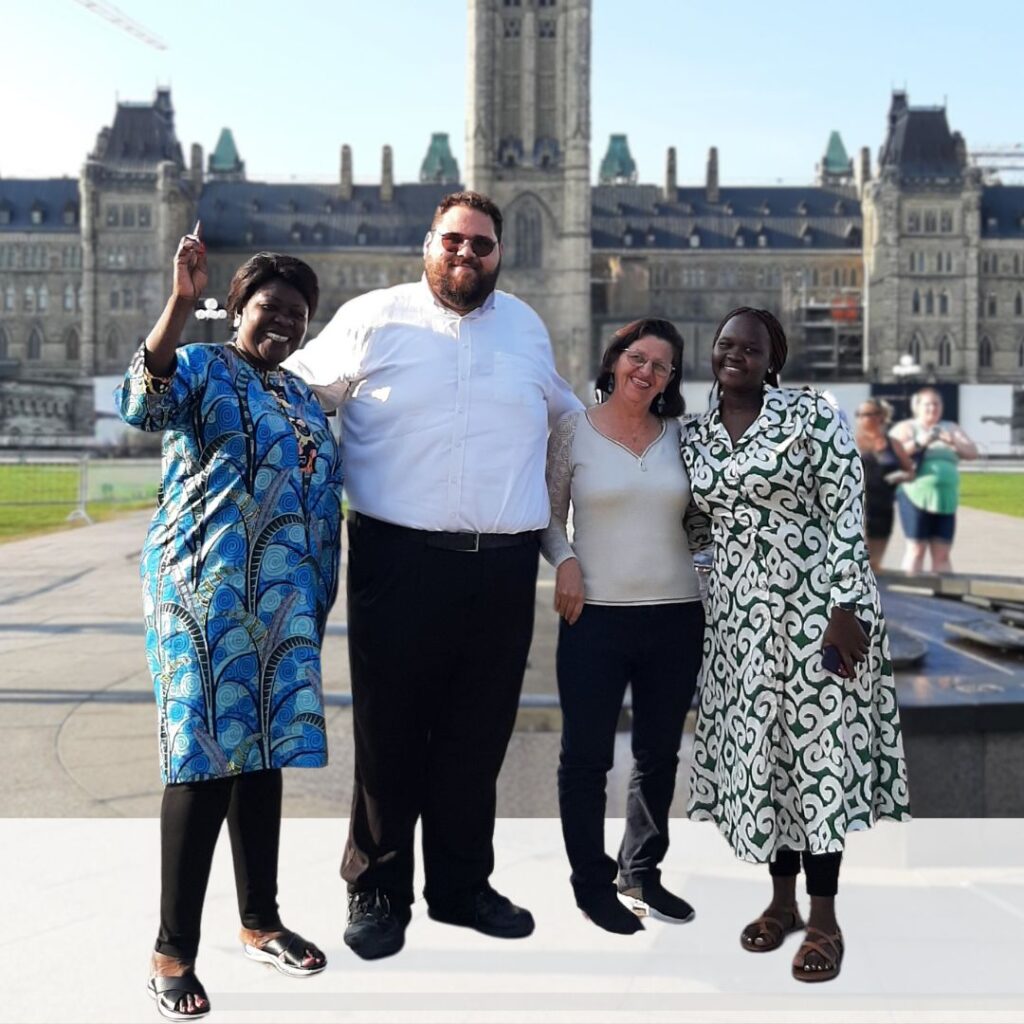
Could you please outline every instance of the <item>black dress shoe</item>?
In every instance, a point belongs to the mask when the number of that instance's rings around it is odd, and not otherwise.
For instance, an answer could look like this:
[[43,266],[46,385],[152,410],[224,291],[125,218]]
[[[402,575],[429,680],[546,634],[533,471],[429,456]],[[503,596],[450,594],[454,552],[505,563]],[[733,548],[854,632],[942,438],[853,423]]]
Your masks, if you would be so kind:
[[619,892],[627,906],[639,917],[649,916],[654,919],[670,923],[686,923],[694,919],[695,911],[689,903],[664,888],[659,881],[647,881],[636,887],[619,888]]
[[534,931],[535,923],[530,912],[515,905],[488,885],[475,892],[466,906],[457,909],[432,906],[427,911],[432,919],[445,923],[472,928],[488,936],[503,938],[519,938],[528,936]]
[[401,914],[394,909],[387,894],[382,889],[351,893],[348,902],[348,925],[344,934],[344,942],[360,957],[368,960],[381,958],[397,953],[404,946],[404,933],[409,919],[408,914]]

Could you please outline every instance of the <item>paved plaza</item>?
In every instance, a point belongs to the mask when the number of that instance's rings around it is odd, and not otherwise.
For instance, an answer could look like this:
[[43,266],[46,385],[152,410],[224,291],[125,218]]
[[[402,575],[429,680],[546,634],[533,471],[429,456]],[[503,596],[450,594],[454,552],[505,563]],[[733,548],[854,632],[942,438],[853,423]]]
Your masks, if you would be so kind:
[[[215,1007],[212,1021],[748,1021],[820,1021],[1024,1021],[1024,984],[1018,967],[1024,946],[1024,820],[919,820],[904,826],[886,824],[849,840],[839,910],[850,949],[841,977],[829,986],[801,987],[787,975],[796,940],[773,956],[752,956],[739,949],[738,931],[765,903],[765,869],[737,863],[712,826],[681,821],[688,745],[684,744],[666,880],[695,903],[699,917],[687,927],[651,923],[643,933],[626,939],[607,935],[584,920],[572,904],[558,824],[554,785],[558,740],[557,710],[524,709],[501,780],[495,885],[536,913],[538,933],[524,942],[501,942],[431,922],[417,903],[405,953],[374,965],[357,960],[343,945],[343,889],[336,873],[349,800],[352,750],[343,598],[330,619],[324,659],[332,765],[327,770],[287,772],[281,880],[284,919],[322,944],[331,961],[327,973],[298,983],[246,962],[238,949],[227,843],[219,849],[208,900],[200,972]],[[0,771],[6,783],[0,793],[0,874],[7,889],[0,1021],[130,1021],[158,1019],[144,992],[146,958],[155,930],[160,784],[156,760],[155,716],[144,657],[137,558],[149,514],[0,545]],[[1024,576],[1022,521],[964,509],[955,556],[957,570]],[[535,637],[525,691],[532,696],[553,695],[554,614],[550,610],[552,574],[542,565]],[[609,795],[609,849],[621,834],[629,735],[622,732]],[[889,561],[898,561],[900,543],[894,539]]]

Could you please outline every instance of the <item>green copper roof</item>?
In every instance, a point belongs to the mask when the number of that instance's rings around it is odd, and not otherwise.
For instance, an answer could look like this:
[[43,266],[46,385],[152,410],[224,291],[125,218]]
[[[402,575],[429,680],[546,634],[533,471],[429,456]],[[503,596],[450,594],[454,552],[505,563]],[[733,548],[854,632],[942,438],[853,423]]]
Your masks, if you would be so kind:
[[448,133],[433,133],[427,153],[421,165],[420,174],[420,183],[455,184],[459,183],[459,170],[458,165],[450,150]]
[[230,128],[223,128],[221,132],[214,151],[209,160],[209,170],[213,173],[221,172],[223,173],[240,171],[242,164]]
[[599,180],[601,184],[631,184],[636,182],[637,174],[636,164],[630,153],[626,134],[612,134],[609,139],[609,145],[600,167]]
[[828,173],[841,175],[850,173],[850,159],[846,151],[838,131],[833,130],[830,135],[824,159],[824,170]]

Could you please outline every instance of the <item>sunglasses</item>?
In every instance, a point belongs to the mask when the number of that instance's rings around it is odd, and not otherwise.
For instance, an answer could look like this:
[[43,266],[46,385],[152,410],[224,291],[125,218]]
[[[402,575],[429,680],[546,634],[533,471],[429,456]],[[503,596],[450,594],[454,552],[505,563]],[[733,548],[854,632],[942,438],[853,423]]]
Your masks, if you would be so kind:
[[496,247],[497,241],[486,236],[479,235],[469,236],[454,232],[440,234],[441,244],[448,253],[458,253],[467,241],[474,255],[481,258],[488,256]]

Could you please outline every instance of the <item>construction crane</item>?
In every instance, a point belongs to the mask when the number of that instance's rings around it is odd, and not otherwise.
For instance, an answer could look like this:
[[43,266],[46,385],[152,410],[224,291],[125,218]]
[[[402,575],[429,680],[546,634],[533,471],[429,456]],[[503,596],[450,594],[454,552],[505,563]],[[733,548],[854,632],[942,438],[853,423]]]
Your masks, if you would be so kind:
[[1005,171],[1015,175],[1024,174],[1024,144],[1020,143],[998,145],[984,145],[970,151],[968,155],[972,164],[982,169],[985,174],[991,176]]
[[152,48],[163,51],[168,49],[167,45],[160,39],[131,18],[111,3],[100,0],[76,0],[74,1],[91,12],[104,18],[111,23]]

